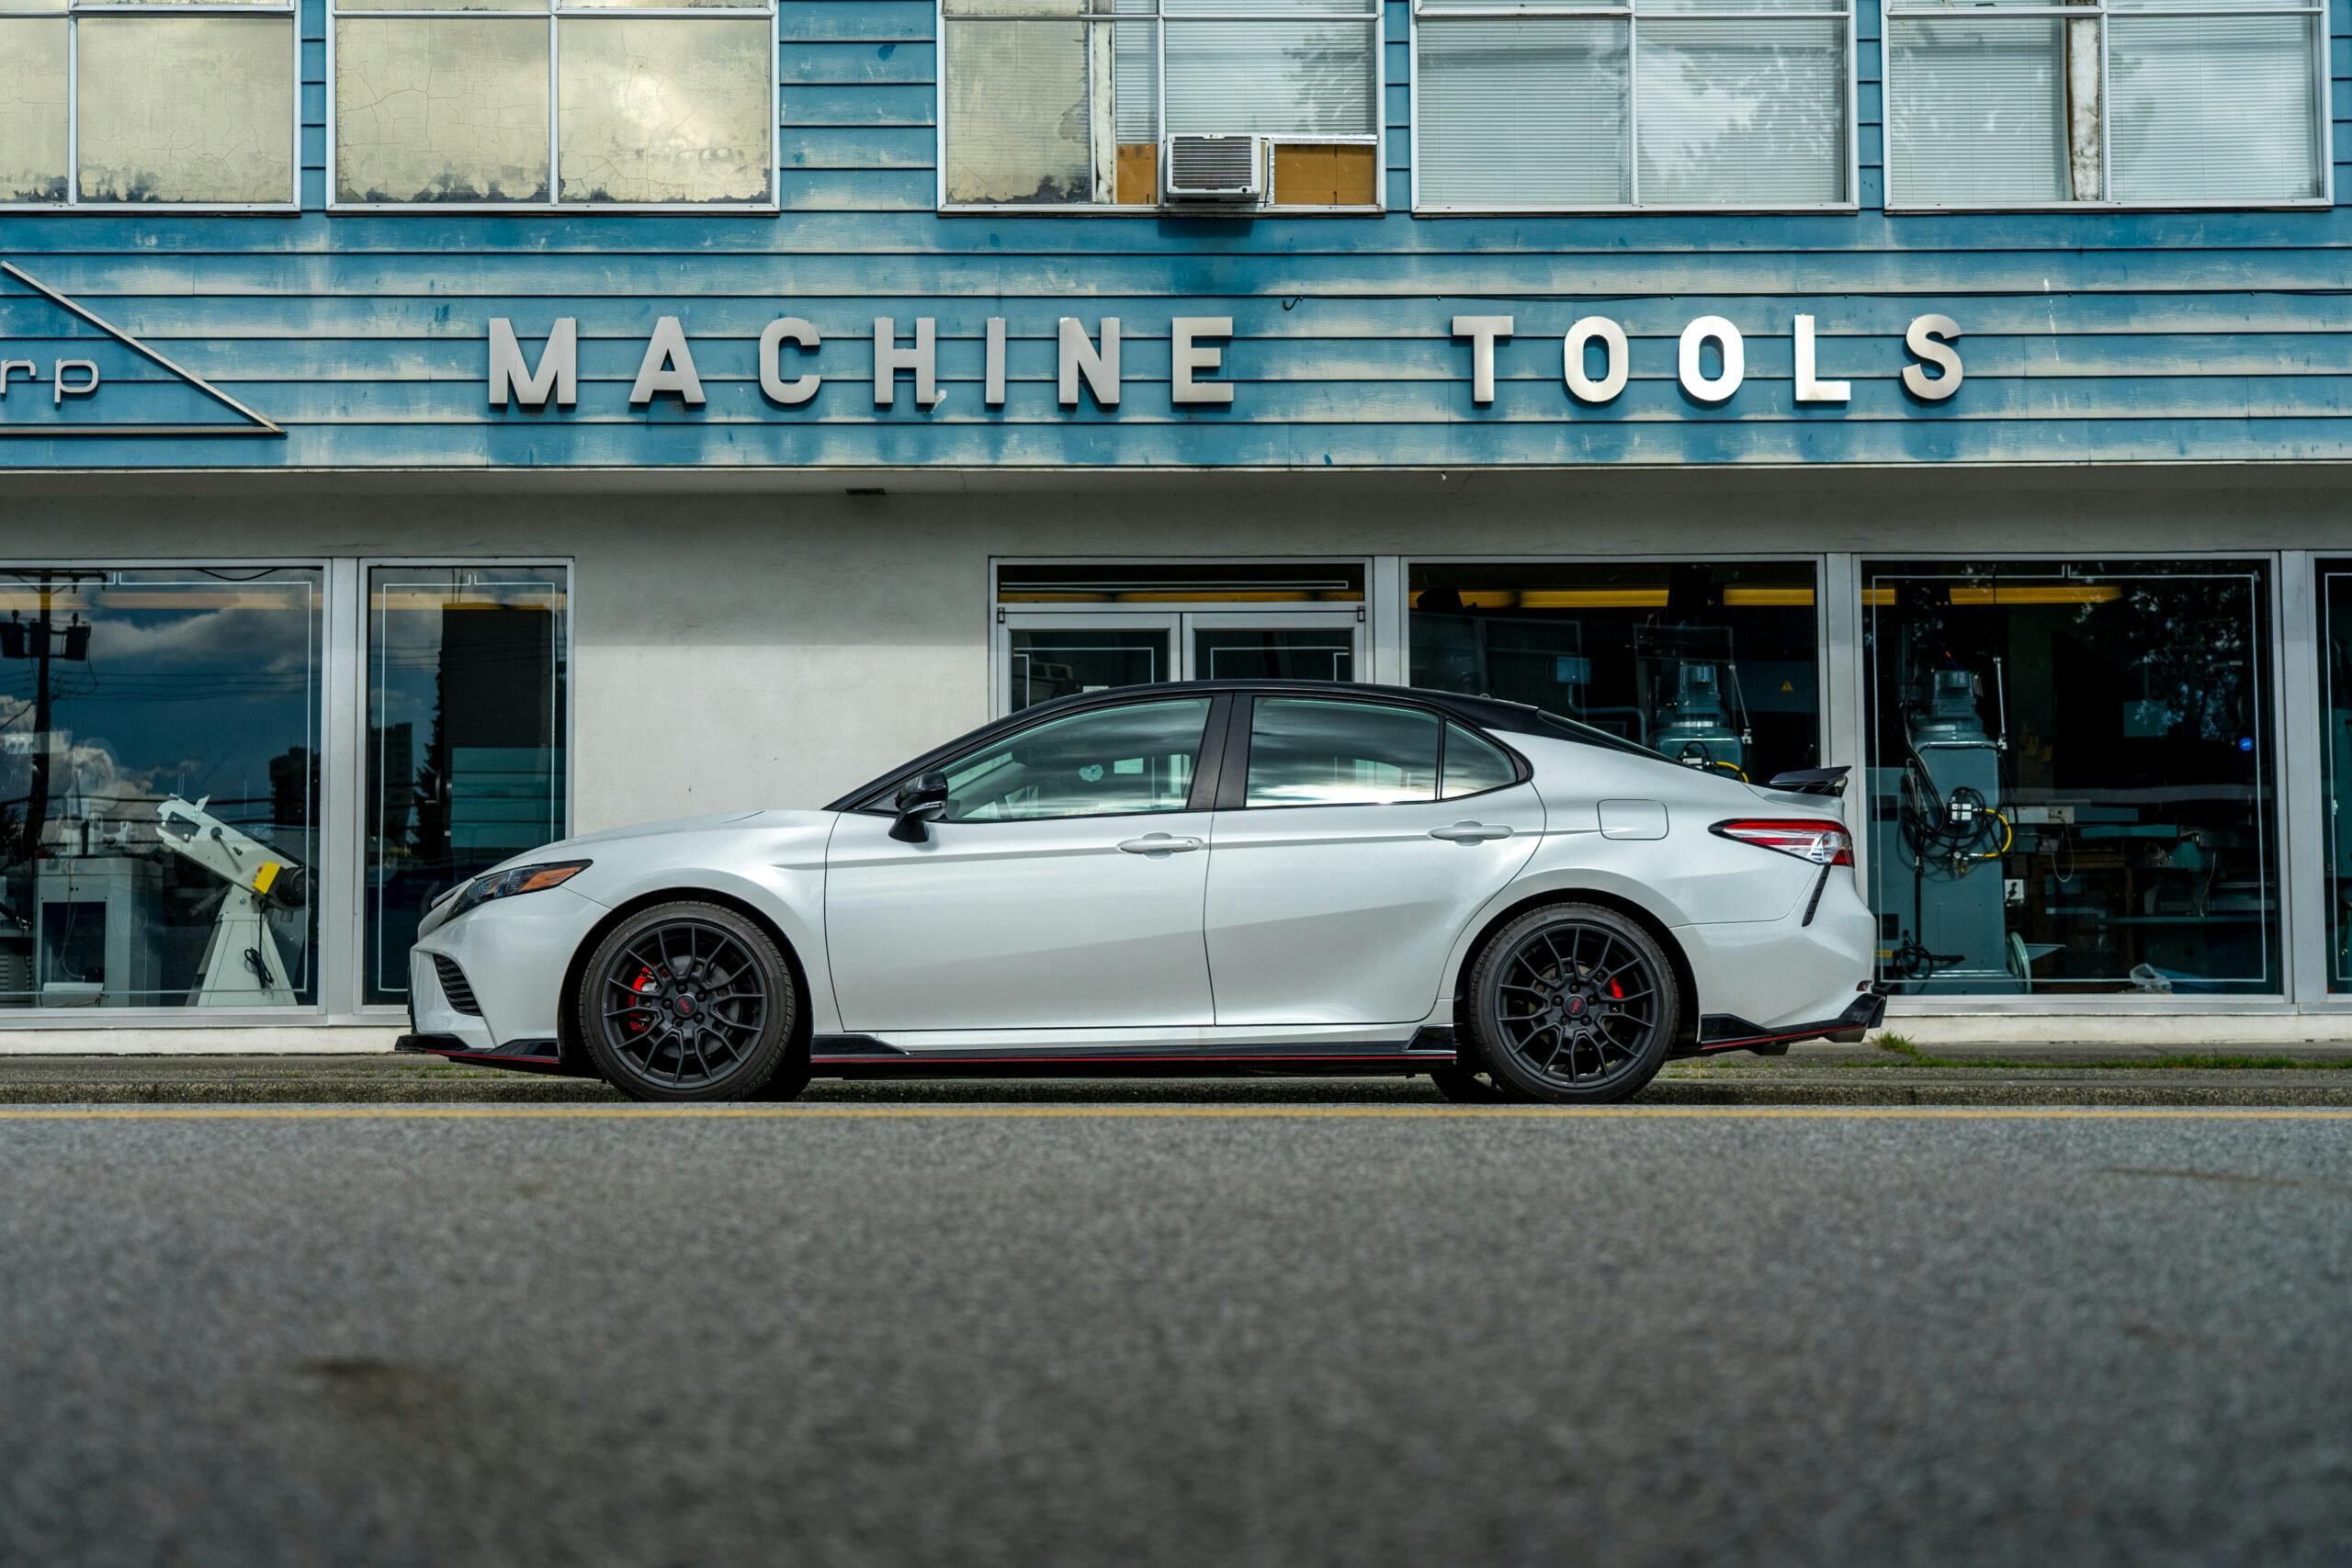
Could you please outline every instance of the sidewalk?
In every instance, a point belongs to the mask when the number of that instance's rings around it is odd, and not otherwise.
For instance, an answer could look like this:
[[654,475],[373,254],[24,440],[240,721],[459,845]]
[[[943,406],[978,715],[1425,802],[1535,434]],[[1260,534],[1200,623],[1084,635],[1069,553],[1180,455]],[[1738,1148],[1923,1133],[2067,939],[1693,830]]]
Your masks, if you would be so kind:
[[[1879,1046],[1814,1043],[1772,1059],[1744,1054],[1670,1064],[1639,1098],[1645,1105],[1827,1105],[2352,1106],[2352,1049],[2321,1046],[2255,1055],[2195,1057],[2110,1046],[1944,1046],[1931,1055]],[[17,1056],[0,1058],[0,1104],[617,1103],[620,1098],[599,1082],[459,1066],[426,1057],[383,1055]],[[973,1078],[815,1083],[806,1100],[849,1103],[1102,1102],[1419,1103],[1436,1098],[1426,1081],[1335,1077],[1168,1079]]]

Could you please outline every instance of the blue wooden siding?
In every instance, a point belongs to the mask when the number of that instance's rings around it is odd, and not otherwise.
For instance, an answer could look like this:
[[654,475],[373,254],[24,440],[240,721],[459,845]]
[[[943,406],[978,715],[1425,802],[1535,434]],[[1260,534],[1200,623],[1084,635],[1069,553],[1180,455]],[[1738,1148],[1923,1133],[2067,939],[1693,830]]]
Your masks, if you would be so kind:
[[[782,0],[779,216],[326,216],[323,5],[305,0],[301,217],[0,216],[0,254],[285,426],[285,437],[19,437],[0,445],[0,464],[41,467],[631,465],[1266,465],[1971,462],[2352,458],[2352,335],[2346,210],[1889,217],[1883,200],[1878,4],[1857,17],[1861,211],[1845,216],[1411,217],[1407,0],[1385,0],[1386,216],[1233,220],[935,214],[937,51],[933,0]],[[233,416],[19,287],[0,288],[0,358],[100,357],[104,400],[51,418],[235,424]],[[491,411],[484,396],[487,321],[501,315],[531,341],[560,315],[580,320],[581,397],[571,412]],[[1061,315],[1123,320],[1127,384],[1120,408],[1062,410],[1055,399],[1055,324]],[[1177,410],[1168,397],[1168,320],[1175,315],[1232,315],[1232,407]],[[1560,334],[1589,313],[1616,317],[1633,337],[1633,382],[1608,408],[1583,409],[1561,387]],[[1720,408],[1691,402],[1674,380],[1676,334],[1698,314],[1725,315],[1747,334],[1747,383]],[[870,397],[872,320],[888,315],[908,338],[919,315],[938,318],[942,404],[918,410],[910,379],[887,411]],[[759,330],[779,314],[807,316],[825,332],[820,397],[787,410],[761,396],[753,354]],[[646,333],[663,313],[684,319],[709,397],[706,408],[628,405]],[[1967,383],[1948,403],[1920,404],[1901,389],[1904,325],[1928,310],[1961,321]],[[1455,313],[1513,314],[1492,405],[1471,402],[1469,350],[1448,334]],[[1845,408],[1799,407],[1792,399],[1791,316],[1819,318],[1822,374],[1854,383]],[[1011,321],[1008,406],[981,404],[981,335],[989,314]],[[2346,0],[2330,0],[2336,110],[2352,117]],[[21,383],[0,417],[41,408]]]

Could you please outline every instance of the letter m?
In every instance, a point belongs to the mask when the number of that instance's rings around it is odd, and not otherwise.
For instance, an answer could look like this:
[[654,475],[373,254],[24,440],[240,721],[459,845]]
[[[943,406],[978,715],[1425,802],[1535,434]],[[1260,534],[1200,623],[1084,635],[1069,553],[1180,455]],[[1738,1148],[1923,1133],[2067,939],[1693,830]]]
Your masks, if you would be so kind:
[[513,400],[531,409],[544,408],[551,396],[562,409],[575,406],[577,395],[577,319],[559,318],[554,321],[536,369],[527,365],[509,318],[492,318],[489,323],[488,401],[492,408],[504,408]]

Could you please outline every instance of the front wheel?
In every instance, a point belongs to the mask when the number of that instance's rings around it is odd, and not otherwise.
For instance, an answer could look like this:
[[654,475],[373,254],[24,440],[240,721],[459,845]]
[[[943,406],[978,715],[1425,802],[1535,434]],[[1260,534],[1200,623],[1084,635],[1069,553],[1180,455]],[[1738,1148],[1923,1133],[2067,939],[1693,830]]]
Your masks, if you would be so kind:
[[1678,1026],[1679,998],[1664,949],[1645,929],[1611,908],[1570,902],[1532,909],[1506,925],[1481,951],[1469,974],[1471,1041],[1476,1061],[1502,1088],[1553,1104],[1607,1103],[1626,1100],[1641,1089],[1662,1066]]
[[622,921],[600,942],[584,967],[577,1005],[582,1038],[599,1074],[626,1096],[641,1100],[686,1102],[789,1098],[808,1082],[808,1063],[798,1027],[800,1007],[792,968],[775,942],[760,926],[729,908],[697,901],[676,901],[643,909]]

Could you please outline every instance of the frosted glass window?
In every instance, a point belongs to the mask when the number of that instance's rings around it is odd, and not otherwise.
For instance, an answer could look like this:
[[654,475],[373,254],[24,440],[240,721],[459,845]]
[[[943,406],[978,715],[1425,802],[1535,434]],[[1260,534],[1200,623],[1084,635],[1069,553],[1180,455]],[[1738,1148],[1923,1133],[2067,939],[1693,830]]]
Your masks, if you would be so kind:
[[100,8],[60,0],[0,0],[0,206],[96,207],[145,206],[291,207],[296,200],[295,128],[297,102],[295,16],[287,0],[206,0],[203,13],[190,12],[191,0],[153,0]]
[[641,17],[652,0],[571,0],[560,9],[549,0],[334,0],[334,202],[348,205],[768,207],[775,200],[776,41],[773,4],[711,0],[661,0],[662,7],[695,15]]
[[1842,0],[1637,0],[1622,9],[1528,4],[1520,17],[1467,16],[1467,0],[1419,0],[1416,28],[1418,198],[1423,206],[1514,209],[1595,206],[1803,207],[1843,204],[1850,199],[1850,24]]
[[68,23],[62,19],[0,17],[0,203],[64,203],[67,194],[69,90],[68,84]]
[[561,195],[566,201],[656,203],[756,202],[769,190],[772,29],[762,18],[681,25],[668,20],[605,19],[562,23],[560,89]]
[[1886,16],[1889,65],[1885,87],[1890,205],[2253,204],[2313,200],[2325,195],[2326,136],[2318,74],[2325,46],[2320,9],[2290,0],[2165,0],[2161,10],[2143,0],[2095,0],[2063,18],[1905,0]]
[[1095,205],[1154,201],[1160,139],[1166,134],[1257,134],[1285,143],[1376,143],[1379,136],[1378,14],[1373,0],[946,0],[944,47],[943,190],[947,204]]
[[535,19],[403,19],[339,21],[336,29],[335,175],[339,200],[368,203],[543,202],[549,193],[548,138],[548,28]]

